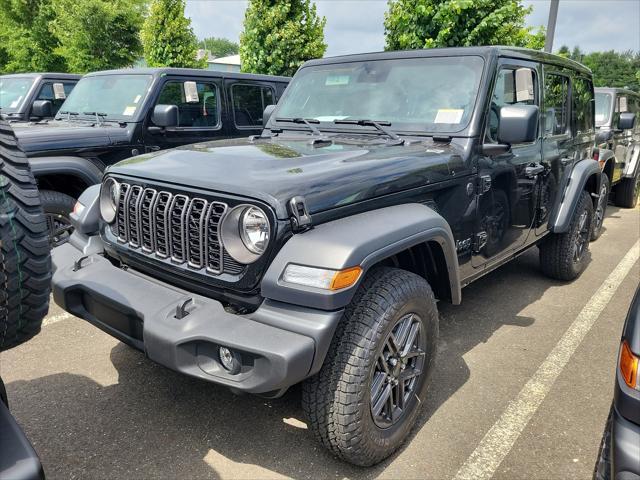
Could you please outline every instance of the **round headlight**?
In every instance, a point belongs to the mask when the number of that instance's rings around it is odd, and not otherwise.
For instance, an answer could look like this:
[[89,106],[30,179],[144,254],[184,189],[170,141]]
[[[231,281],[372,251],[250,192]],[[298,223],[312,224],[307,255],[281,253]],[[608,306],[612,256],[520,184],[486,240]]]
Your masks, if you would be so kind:
[[260,209],[256,207],[250,207],[245,209],[240,218],[240,233],[242,241],[248,250],[258,255],[263,254],[268,244],[270,229],[268,220],[265,213]]
[[100,195],[100,210],[103,220],[108,223],[112,223],[116,217],[120,190],[120,186],[117,181],[112,178],[107,178],[102,185]]

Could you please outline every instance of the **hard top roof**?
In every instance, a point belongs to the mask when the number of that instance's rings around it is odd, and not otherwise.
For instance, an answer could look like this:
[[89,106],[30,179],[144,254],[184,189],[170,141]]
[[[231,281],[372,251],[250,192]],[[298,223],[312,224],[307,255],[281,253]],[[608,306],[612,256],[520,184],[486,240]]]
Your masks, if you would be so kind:
[[79,74],[59,73],[52,72],[46,73],[40,73],[28,72],[26,73],[20,73],[0,75],[0,77],[5,78],[35,78],[67,80],[77,80],[83,76]]
[[640,97],[640,93],[634,91],[626,88],[616,87],[595,87],[594,89],[596,92],[611,93],[617,94],[622,93],[633,96]]
[[131,75],[140,74],[144,74],[156,76],[167,75],[204,77],[213,78],[225,78],[247,80],[278,81],[282,81],[286,82],[290,81],[290,77],[240,73],[200,69],[176,68],[166,68],[138,68],[111,70],[92,72],[85,76],[113,75],[121,75],[126,74]]

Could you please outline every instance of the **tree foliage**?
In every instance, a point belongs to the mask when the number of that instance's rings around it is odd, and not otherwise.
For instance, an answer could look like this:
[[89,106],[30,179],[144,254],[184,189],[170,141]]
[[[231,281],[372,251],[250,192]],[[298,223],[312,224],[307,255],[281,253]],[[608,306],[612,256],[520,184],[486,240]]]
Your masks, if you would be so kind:
[[229,56],[239,54],[239,44],[228,39],[220,37],[208,37],[200,40],[198,45],[200,49],[208,50],[212,56],[216,58]]
[[51,0],[56,15],[50,25],[51,30],[59,40],[59,45],[53,51],[64,58],[70,71],[83,73],[91,71],[130,66],[139,56],[142,50],[139,35],[139,30],[142,23],[145,4],[144,0]]
[[147,64],[153,67],[171,67],[204,68],[206,64],[206,59],[196,59],[198,43],[191,27],[191,20],[185,17],[185,0],[152,0],[149,13],[144,23],[141,33],[142,41],[144,48],[144,57]]
[[388,0],[389,8],[385,15],[386,50],[394,50],[485,45],[509,45],[539,49],[543,49],[545,38],[544,29],[540,28],[534,33],[530,27],[525,27],[525,18],[532,8],[525,8],[519,0]]
[[250,0],[245,14],[244,29],[240,39],[240,51],[242,70],[248,72],[291,76],[307,60],[323,56],[327,46],[324,40],[325,17],[318,17],[315,4],[308,0]]

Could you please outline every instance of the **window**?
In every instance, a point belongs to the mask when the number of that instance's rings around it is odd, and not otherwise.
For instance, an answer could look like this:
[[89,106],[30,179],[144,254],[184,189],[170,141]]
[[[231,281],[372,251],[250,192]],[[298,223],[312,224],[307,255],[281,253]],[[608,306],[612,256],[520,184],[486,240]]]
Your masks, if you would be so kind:
[[265,106],[276,103],[274,97],[273,90],[269,87],[254,85],[238,84],[232,86],[232,94],[235,123],[237,127],[262,127],[262,118]]
[[613,95],[611,93],[597,92],[595,95],[595,110],[596,108],[595,116],[596,126],[608,125],[611,115],[613,99]]
[[[164,105],[176,105],[178,108],[178,127],[212,128],[218,126],[220,117],[218,95],[218,91],[216,85],[209,83],[170,81],[164,84],[164,85],[156,103]],[[195,84],[195,89],[190,87]]]
[[545,94],[544,107],[544,123],[546,135],[559,135],[567,132],[568,124],[568,102],[569,80],[567,77],[555,74],[545,74],[545,83],[544,90]]
[[590,80],[580,77],[575,77],[573,83],[572,100],[573,98],[573,113],[574,121],[577,133],[582,133],[589,132],[594,130],[594,101],[592,84]]
[[4,113],[9,112],[14,112],[19,110],[34,82],[34,78],[28,77],[0,77],[0,107]]
[[[36,100],[46,100],[51,102],[52,106],[52,114],[55,115],[63,104],[66,98],[71,93],[76,83],[62,82],[50,82],[43,84],[37,97]],[[63,96],[58,93],[58,98],[56,98],[55,91],[58,87],[54,88],[54,84],[61,85],[64,93]]]

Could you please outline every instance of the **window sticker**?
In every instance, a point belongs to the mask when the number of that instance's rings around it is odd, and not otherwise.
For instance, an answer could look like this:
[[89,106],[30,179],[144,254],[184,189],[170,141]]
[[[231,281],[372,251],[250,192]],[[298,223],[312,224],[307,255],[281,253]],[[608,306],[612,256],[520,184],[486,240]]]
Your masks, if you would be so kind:
[[137,107],[135,106],[128,106],[124,109],[123,114],[123,116],[133,116],[135,113]]
[[188,103],[199,103],[199,97],[196,82],[190,81],[186,81],[184,84],[184,91],[187,104]]
[[458,124],[461,122],[464,111],[463,109],[438,109],[437,114],[435,118],[434,123],[439,124]]
[[331,75],[326,78],[325,83],[326,86],[333,86],[348,85],[350,81],[350,76],[348,75]]
[[64,90],[64,85],[61,83],[53,83],[53,87],[54,97],[57,100],[62,100],[66,99],[66,94]]
[[140,101],[141,97],[141,95],[137,95],[134,100],[135,105],[136,104]]
[[597,113],[595,116],[596,123],[597,122],[603,122],[606,118],[606,114],[601,113]]
[[317,120],[321,122],[331,122],[335,120],[342,120],[348,118],[348,116],[317,116],[316,119]]
[[16,100],[12,102],[9,106],[9,108],[17,108],[18,104],[19,104],[19,100]]
[[626,97],[619,97],[619,112],[623,113],[628,112],[627,99]]

